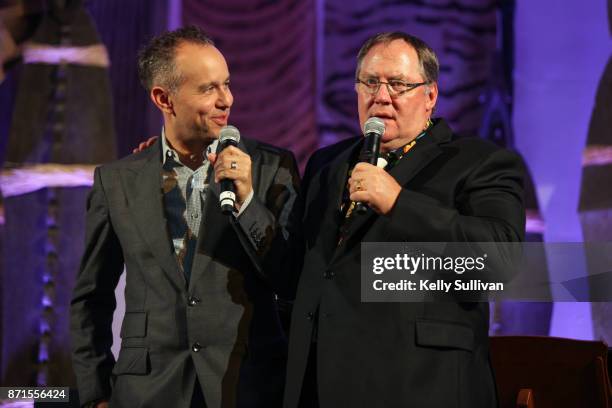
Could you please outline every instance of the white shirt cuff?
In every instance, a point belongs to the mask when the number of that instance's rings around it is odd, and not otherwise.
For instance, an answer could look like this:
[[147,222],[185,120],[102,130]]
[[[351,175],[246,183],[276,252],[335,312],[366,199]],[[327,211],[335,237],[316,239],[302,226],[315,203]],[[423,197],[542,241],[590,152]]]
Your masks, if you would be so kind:
[[251,201],[254,195],[254,191],[252,189],[250,193],[247,197],[241,206],[239,211],[233,213],[236,218],[238,218],[245,210]]

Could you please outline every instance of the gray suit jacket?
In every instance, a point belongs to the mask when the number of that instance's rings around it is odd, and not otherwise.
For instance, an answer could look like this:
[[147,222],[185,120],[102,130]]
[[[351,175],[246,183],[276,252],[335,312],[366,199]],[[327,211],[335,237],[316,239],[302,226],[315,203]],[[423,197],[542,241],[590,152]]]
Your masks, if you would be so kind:
[[[161,147],[159,142],[142,152],[96,169],[93,188],[88,199],[86,246],[71,305],[71,328],[74,366],[82,403],[105,397],[115,407],[188,407],[197,375],[208,406],[271,407],[281,398],[286,355],[286,340],[279,323],[274,296],[291,293],[292,271],[281,268],[300,212],[295,205],[299,178],[293,153],[243,138],[239,147],[251,155],[255,197],[237,220],[221,214],[218,203],[218,184],[210,183],[190,279],[188,283],[178,264],[167,230],[162,200]],[[125,314],[121,330],[121,350],[116,363],[110,349],[112,342],[111,323],[115,302],[114,291],[125,264],[126,269]]]

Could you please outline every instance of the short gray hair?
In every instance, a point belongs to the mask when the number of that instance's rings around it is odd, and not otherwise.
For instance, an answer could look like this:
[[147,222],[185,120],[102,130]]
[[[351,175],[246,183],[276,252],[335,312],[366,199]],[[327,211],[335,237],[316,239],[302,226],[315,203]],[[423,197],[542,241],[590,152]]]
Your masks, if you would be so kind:
[[376,34],[368,39],[363,45],[359,51],[357,58],[357,66],[355,76],[357,80],[360,73],[363,60],[372,47],[379,44],[387,44],[395,40],[403,40],[414,48],[417,54],[419,61],[420,72],[423,77],[425,82],[432,83],[436,83],[439,75],[439,64],[438,59],[434,51],[422,40],[416,37],[399,31]]
[[204,46],[214,46],[214,42],[198,27],[191,25],[172,31],[166,32],[154,38],[145,46],[140,50],[138,58],[138,72],[141,83],[145,89],[150,92],[155,85],[161,85],[167,88],[171,92],[176,91],[180,85],[182,79],[179,72],[176,71],[175,62],[175,56],[176,48],[183,43],[192,43]]

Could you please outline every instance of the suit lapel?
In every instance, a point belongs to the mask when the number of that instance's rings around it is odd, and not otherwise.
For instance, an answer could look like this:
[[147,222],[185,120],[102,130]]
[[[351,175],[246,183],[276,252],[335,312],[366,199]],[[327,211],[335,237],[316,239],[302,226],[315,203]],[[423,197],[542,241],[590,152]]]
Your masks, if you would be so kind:
[[148,157],[144,159],[144,164],[140,165],[141,162],[134,162],[139,164],[122,170],[122,177],[126,186],[125,191],[129,209],[143,238],[150,248],[158,263],[173,282],[180,288],[185,288],[186,284],[185,278],[177,261],[168,233],[163,207],[161,165],[161,142],[158,140]]
[[[319,229],[310,234],[308,239],[309,245],[316,245],[324,249],[324,258],[331,261],[336,251],[339,230],[343,220],[340,209],[346,184],[349,168],[355,153],[362,146],[363,138],[358,138],[345,149],[336,159],[323,166],[316,177],[317,187],[317,201],[323,200],[323,206],[307,203],[310,208],[304,222],[308,225],[319,225]],[[323,218],[322,223],[316,220]]]
[[[450,140],[452,134],[445,122],[441,120],[437,120],[435,125],[428,134],[421,139],[416,144],[389,172],[402,187],[409,188],[409,182],[413,178],[428,164],[443,152],[439,145]],[[377,214],[369,208],[365,214],[355,214],[348,231],[346,243],[348,244],[355,236],[360,236],[360,231],[377,220]],[[346,249],[347,245],[342,246]]]
[[333,212],[337,214],[339,213],[347,180],[348,173],[351,163],[351,153],[361,144],[358,142],[351,148],[344,152],[333,162],[328,166],[323,168],[322,171],[321,184],[329,186],[331,192],[330,196],[330,205]]
[[439,155],[443,152],[439,146],[440,142],[430,134],[425,136],[422,141],[419,141],[406,155],[406,157],[402,158],[389,172],[401,186],[406,187],[411,179],[415,177],[423,168]]

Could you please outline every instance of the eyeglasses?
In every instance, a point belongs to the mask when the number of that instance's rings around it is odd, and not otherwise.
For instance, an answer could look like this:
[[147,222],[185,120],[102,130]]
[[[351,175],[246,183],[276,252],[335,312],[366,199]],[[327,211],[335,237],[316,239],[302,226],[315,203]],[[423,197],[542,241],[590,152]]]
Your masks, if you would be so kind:
[[382,84],[386,85],[388,92],[390,96],[395,97],[399,96],[411,90],[423,85],[427,85],[431,82],[410,83],[400,80],[391,80],[387,82],[383,82],[376,78],[369,78],[364,81],[359,79],[357,79],[354,83],[363,85],[363,89],[369,94],[373,95],[377,94]]

